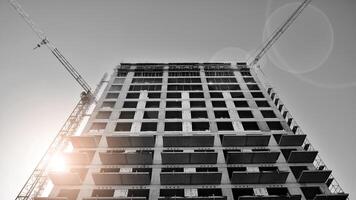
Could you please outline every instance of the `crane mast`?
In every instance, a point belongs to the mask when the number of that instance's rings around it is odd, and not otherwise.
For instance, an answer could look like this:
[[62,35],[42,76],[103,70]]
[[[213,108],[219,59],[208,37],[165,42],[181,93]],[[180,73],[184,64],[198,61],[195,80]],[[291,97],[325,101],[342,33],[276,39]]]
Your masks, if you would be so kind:
[[37,44],[36,48],[42,46],[40,45],[45,45],[71,75],[79,84],[84,90],[81,97],[87,99],[93,96],[92,95],[91,89],[89,85],[82,77],[79,73],[72,65],[62,54],[53,44],[53,43],[48,40],[45,34],[39,27],[30,17],[24,10],[17,0],[9,0],[9,3],[31,28],[40,40],[40,44]]
[[282,25],[273,32],[269,39],[267,39],[260,49],[255,52],[259,52],[258,53],[253,60],[253,61],[248,64],[249,67],[255,66],[260,60],[280,37],[290,26],[302,12],[308,5],[313,0],[304,0],[290,16]]
[[47,173],[49,169],[49,165],[54,156],[64,150],[68,145],[68,141],[66,137],[73,135],[78,128],[83,119],[87,114],[88,110],[93,101],[95,104],[95,96],[99,91],[99,89],[104,82],[105,75],[94,92],[93,94],[89,85],[72,65],[53,44],[49,41],[44,33],[30,17],[16,0],[9,0],[10,4],[15,10],[24,20],[30,27],[40,40],[40,42],[35,48],[45,45],[84,90],[81,94],[81,98],[68,118],[62,127],[35,168],[19,193],[16,197],[16,200],[29,200],[40,195],[48,184]]

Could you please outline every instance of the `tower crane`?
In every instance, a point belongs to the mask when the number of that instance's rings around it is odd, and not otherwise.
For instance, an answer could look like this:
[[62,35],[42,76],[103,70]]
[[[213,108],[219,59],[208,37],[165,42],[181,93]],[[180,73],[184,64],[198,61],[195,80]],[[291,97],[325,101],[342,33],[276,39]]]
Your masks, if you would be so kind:
[[264,42],[260,49],[259,49],[255,52],[258,52],[256,56],[254,58],[249,64],[248,62],[248,67],[252,67],[256,65],[260,60],[280,37],[290,26],[302,12],[308,5],[313,0],[304,0],[283,24],[273,32],[271,36]]
[[16,198],[16,200],[29,200],[40,195],[44,190],[46,186],[50,185],[48,179],[47,174],[50,169],[50,164],[56,155],[66,148],[68,145],[67,137],[75,134],[80,124],[86,115],[93,101],[95,103],[95,96],[99,91],[99,89],[104,82],[105,75],[94,92],[92,92],[89,85],[72,65],[53,44],[53,43],[49,41],[45,34],[24,10],[17,0],[9,0],[10,4],[15,10],[24,20],[30,27],[40,40],[40,42],[35,48],[41,47],[43,45],[47,46],[47,47],[57,59],[78,83],[84,90],[81,94],[81,98],[64,124],[40,160],[22,188]]
[[9,0],[9,3],[24,20],[30,27],[40,40],[40,42],[35,48],[41,47],[43,45],[47,46],[47,47],[57,59],[63,66],[79,84],[84,90],[81,94],[81,98],[86,102],[89,102],[92,96],[92,92],[90,87],[89,85],[72,65],[62,54],[54,45],[53,43],[48,40],[45,34],[39,27],[30,17],[25,11],[22,7],[17,0]]

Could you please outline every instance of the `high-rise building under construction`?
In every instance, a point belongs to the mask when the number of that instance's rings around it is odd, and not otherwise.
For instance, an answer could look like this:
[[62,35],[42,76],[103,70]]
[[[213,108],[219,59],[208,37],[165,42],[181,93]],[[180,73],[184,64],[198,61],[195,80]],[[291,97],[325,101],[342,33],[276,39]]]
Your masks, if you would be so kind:
[[243,200],[346,200],[348,196],[340,187],[307,139],[305,135],[271,86],[265,82],[258,68],[248,68],[245,63],[123,63],[116,67],[99,99],[82,132],[77,135],[65,137],[73,148],[66,147],[61,154],[65,161],[65,170],[49,171],[46,175],[49,179],[41,190],[41,196],[34,199],[59,200],[154,200],[174,199]]

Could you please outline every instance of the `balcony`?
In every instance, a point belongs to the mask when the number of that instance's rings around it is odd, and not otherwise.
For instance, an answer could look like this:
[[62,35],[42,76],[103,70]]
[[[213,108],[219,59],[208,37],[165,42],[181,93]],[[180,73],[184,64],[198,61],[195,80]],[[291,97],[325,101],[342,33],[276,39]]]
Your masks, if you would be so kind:
[[226,196],[222,196],[222,191],[220,188],[208,189],[202,188],[196,189],[192,188],[190,189],[160,189],[160,194],[158,199],[161,200],[170,200],[174,199],[187,200],[226,200],[227,198]]
[[317,194],[314,198],[313,200],[347,200],[347,199],[349,195],[347,194]]
[[242,196],[237,199],[240,200],[301,200],[301,195],[292,195],[284,196],[272,195],[268,195],[266,196]]
[[295,177],[299,183],[325,183],[329,177],[331,173],[331,170],[309,170],[308,167],[304,166],[290,166],[290,168]]
[[280,152],[278,151],[265,151],[247,152],[243,152],[231,150],[232,151],[228,150],[226,154],[226,163],[229,164],[245,164],[264,163],[275,163],[279,156]]
[[286,159],[287,162],[290,163],[313,163],[318,153],[318,151],[310,151],[291,149],[281,149],[282,153]]
[[92,176],[95,184],[98,185],[145,185],[150,184],[152,169],[150,168],[101,168],[100,172],[98,173],[93,173]]
[[291,195],[287,187],[268,187],[264,189],[264,195],[256,195],[254,190],[252,187],[248,188],[244,187],[245,188],[234,188],[232,189],[233,195],[235,200],[301,200],[301,195]]
[[142,136],[108,136],[106,137],[107,143],[109,148],[130,147],[154,147],[155,143],[155,136],[153,135],[144,135],[146,136],[140,135]]
[[93,153],[87,152],[72,152],[68,153],[63,153],[63,157],[65,161],[67,164],[78,165],[86,165],[90,164],[91,161],[93,157]]
[[89,135],[91,136],[69,136],[68,138],[71,142],[74,148],[96,148],[98,145],[100,141],[101,137],[101,135],[93,135],[95,136]]
[[295,135],[289,134],[274,134],[274,136],[279,146],[301,146],[303,143],[306,137],[306,135],[304,134]]
[[252,134],[248,135],[221,135],[222,141],[222,146],[226,147],[230,147],[249,146],[266,146],[269,144],[270,136],[270,135],[255,134]]
[[102,163],[102,164],[109,165],[145,165],[152,164],[153,158],[153,152],[151,151],[138,151],[136,152],[99,152],[99,156]]
[[167,135],[163,136],[163,146],[166,147],[212,147],[214,144],[214,136],[212,135],[204,134],[200,134],[198,135],[191,135],[187,136],[181,135]]
[[237,168],[228,168],[230,179],[232,184],[280,184],[285,183],[289,173],[288,171],[281,171],[276,167],[259,167],[259,171],[246,171],[246,167],[241,167]]
[[178,169],[170,168],[163,168],[161,174],[160,173],[161,184],[164,185],[193,185],[214,184],[220,184],[221,180],[222,173],[217,171],[217,168],[197,168],[197,172],[184,172],[182,168],[176,168]]
[[75,172],[49,172],[48,176],[54,185],[79,185],[81,184],[83,179],[81,177],[79,173]]
[[162,152],[161,154],[162,160],[162,164],[215,164],[217,161],[217,152]]

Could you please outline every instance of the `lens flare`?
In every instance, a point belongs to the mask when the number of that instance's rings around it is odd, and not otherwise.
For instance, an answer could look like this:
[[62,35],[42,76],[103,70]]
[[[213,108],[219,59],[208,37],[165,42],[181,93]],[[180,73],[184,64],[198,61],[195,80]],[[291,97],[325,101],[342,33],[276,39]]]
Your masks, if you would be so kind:
[[51,171],[62,172],[66,171],[67,170],[67,166],[64,158],[63,155],[57,154],[53,156],[50,161],[49,168]]

